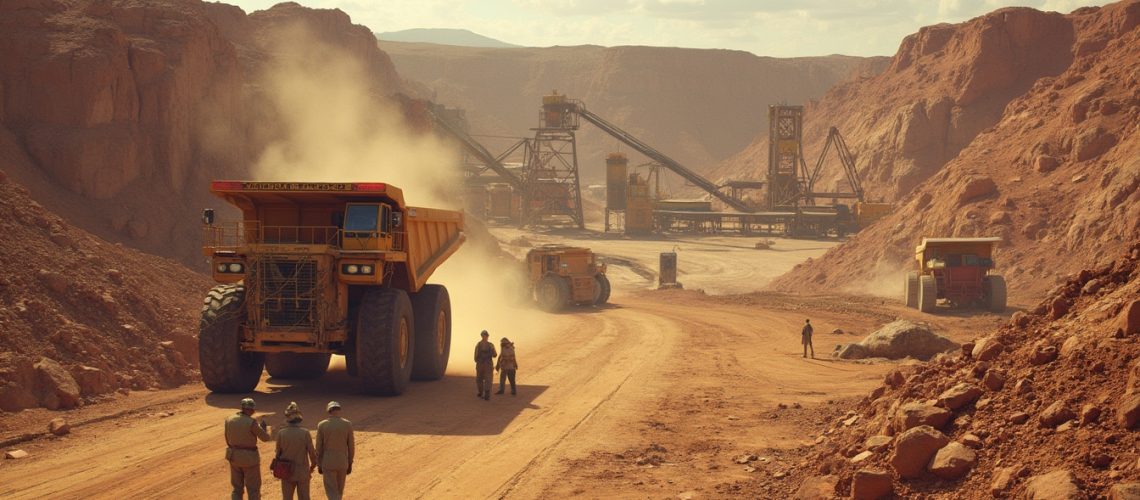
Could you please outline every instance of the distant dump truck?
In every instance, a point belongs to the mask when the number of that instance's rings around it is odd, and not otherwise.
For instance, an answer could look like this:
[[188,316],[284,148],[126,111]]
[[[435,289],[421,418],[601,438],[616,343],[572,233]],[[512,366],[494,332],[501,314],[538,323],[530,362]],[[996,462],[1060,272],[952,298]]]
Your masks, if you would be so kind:
[[332,353],[345,355],[348,373],[360,379],[364,393],[393,396],[403,392],[410,378],[431,381],[443,377],[449,358],[452,319],[449,295],[444,286],[425,283],[436,268],[458,249],[465,240],[462,212],[406,206],[401,189],[382,183],[314,183],[214,181],[210,191],[242,211],[241,221],[217,223],[212,209],[203,211],[205,240],[203,250],[210,259],[214,278],[219,284],[206,297],[200,321],[199,346],[201,376],[206,387],[218,393],[250,392],[256,387],[264,367],[272,377],[286,379],[314,379],[326,373]]
[[610,284],[605,274],[606,265],[597,262],[595,254],[588,248],[559,245],[542,245],[529,250],[526,259],[526,265],[533,295],[542,309],[552,312],[561,310],[572,304],[581,305],[602,305],[608,301],[611,290]]
[[904,286],[904,294],[907,306],[917,308],[923,312],[933,312],[940,298],[953,307],[981,306],[999,312],[1006,308],[1006,283],[1001,275],[989,273],[994,269],[993,248],[1002,239],[992,238],[924,238],[916,248],[915,255],[916,270],[908,272]]

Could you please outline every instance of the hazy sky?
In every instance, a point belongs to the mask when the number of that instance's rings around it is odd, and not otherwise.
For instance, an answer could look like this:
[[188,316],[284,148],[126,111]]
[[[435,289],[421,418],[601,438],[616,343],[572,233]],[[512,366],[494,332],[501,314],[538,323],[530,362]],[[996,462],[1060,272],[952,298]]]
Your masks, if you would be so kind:
[[[903,37],[923,26],[945,22],[959,22],[1005,6],[1021,5],[1066,13],[1083,6],[1109,3],[1095,0],[750,0],[297,0],[304,5],[319,8],[338,8],[349,14],[354,22],[370,27],[375,32],[395,31],[412,28],[462,28],[510,43],[529,46],[574,45],[640,45],[738,49],[769,56],[795,56],[837,54],[860,55],[893,55]],[[238,5],[248,12],[272,7],[276,0],[222,0]]]

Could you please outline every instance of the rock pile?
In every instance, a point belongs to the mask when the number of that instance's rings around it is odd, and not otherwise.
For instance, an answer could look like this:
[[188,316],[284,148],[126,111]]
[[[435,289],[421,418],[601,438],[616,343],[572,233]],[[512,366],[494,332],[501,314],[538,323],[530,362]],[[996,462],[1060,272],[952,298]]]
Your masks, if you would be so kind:
[[27,190],[0,175],[0,249],[0,412],[36,407],[65,410],[82,404],[86,400],[119,390],[168,387],[192,380],[196,375],[197,351],[194,337],[202,292],[210,287],[209,279],[174,262],[110,244],[73,227],[28,198]]
[[[901,366],[855,408],[856,423],[848,425],[852,418],[839,421],[825,434],[818,452],[804,463],[819,464],[816,473],[837,476],[836,493],[857,498],[878,498],[892,491],[901,498],[920,494],[967,498],[987,497],[1066,498],[1104,497],[1135,490],[1140,477],[1140,334],[1134,311],[1140,301],[1140,241],[1119,258],[1098,269],[1081,271],[1059,286],[1029,312],[1012,318],[1009,323],[953,354],[940,354],[927,364]],[[1070,300],[1071,306],[1065,314],[1054,319],[1049,306],[1059,298]],[[1098,283],[1095,293],[1085,293],[1090,282]]]

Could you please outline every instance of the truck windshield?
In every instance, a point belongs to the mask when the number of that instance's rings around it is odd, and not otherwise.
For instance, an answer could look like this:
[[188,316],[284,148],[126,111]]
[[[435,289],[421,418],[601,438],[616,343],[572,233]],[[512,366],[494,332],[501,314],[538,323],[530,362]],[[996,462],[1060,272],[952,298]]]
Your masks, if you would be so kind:
[[347,207],[344,224],[344,230],[347,232],[373,232],[377,231],[378,216],[378,207],[375,205],[351,205]]

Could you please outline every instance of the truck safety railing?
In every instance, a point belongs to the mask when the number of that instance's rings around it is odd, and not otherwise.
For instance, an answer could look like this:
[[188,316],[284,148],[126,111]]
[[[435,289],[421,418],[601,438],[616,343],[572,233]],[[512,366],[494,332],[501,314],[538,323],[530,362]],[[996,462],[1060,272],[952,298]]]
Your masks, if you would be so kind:
[[358,251],[376,249],[372,246],[363,242],[391,235],[391,244],[385,249],[395,251],[404,251],[406,246],[406,233],[402,232],[381,233],[377,232],[346,231],[334,226],[266,226],[254,221],[239,221],[235,222],[225,222],[204,226],[204,246],[214,252],[235,251],[244,246],[252,244],[279,244],[324,245],[349,251]]

